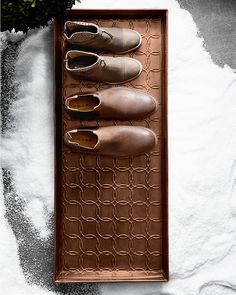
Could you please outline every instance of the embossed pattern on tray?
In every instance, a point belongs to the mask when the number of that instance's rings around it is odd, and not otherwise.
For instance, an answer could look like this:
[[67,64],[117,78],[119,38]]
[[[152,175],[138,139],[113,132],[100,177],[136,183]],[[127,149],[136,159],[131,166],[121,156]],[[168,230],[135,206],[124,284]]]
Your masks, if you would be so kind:
[[[86,277],[104,274],[112,272],[114,277],[120,275],[127,278],[141,272],[144,276],[154,276],[162,271],[163,260],[162,239],[162,211],[161,207],[162,199],[161,174],[161,116],[162,90],[161,86],[162,64],[162,30],[161,19],[91,19],[87,20],[83,18],[79,20],[95,23],[100,26],[115,27],[127,27],[138,31],[142,37],[142,45],[137,51],[125,55],[138,59],[143,64],[143,70],[139,78],[122,85],[147,92],[156,98],[159,104],[158,110],[149,118],[139,121],[81,121],[71,120],[64,110],[64,99],[73,93],[92,92],[111,87],[118,87],[96,82],[76,80],[69,75],[64,68],[64,61],[62,61],[62,135],[67,130],[81,126],[132,125],[142,126],[150,128],[158,135],[159,141],[154,151],[140,156],[121,159],[82,154],[73,152],[64,144],[62,136],[62,181],[62,195],[60,254],[60,276],[64,277],[77,276]],[[67,49],[63,41],[62,56],[64,56]],[[98,53],[103,55],[111,53]]]

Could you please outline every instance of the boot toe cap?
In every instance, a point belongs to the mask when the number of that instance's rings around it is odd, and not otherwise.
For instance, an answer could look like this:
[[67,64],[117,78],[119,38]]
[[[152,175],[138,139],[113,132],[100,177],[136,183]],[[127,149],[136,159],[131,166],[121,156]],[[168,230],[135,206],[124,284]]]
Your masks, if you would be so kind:
[[148,129],[146,129],[142,132],[144,133],[143,136],[143,150],[148,152],[149,151],[153,150],[153,149],[157,143],[157,138],[155,134],[152,130]]
[[140,104],[142,108],[142,111],[143,115],[150,115],[157,110],[158,106],[157,102],[156,102],[155,98],[150,95],[145,93],[145,94],[140,95],[140,99],[138,95],[137,98],[137,100],[140,101],[142,100],[142,104]]
[[141,74],[142,68],[142,64],[138,61],[134,59],[130,58],[127,58],[126,64],[124,69],[125,71],[124,76],[126,81],[128,81],[132,80],[136,78]]
[[128,52],[136,49],[139,47],[142,41],[141,35],[137,32],[133,30],[129,30],[128,33],[127,41],[126,45],[124,49],[124,51]]

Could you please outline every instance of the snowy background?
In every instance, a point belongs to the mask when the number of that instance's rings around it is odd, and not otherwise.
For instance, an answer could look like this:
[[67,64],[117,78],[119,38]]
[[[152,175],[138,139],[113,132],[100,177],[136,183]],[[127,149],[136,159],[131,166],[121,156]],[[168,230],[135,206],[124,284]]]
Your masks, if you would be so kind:
[[[52,25],[44,29],[30,31],[27,35],[20,33],[1,33],[2,71],[1,124],[1,155],[0,216],[0,294],[11,295],[78,294],[133,295],[236,295],[236,76],[235,69],[236,59],[230,64],[236,34],[234,17],[226,27],[233,37],[230,41],[219,31],[217,42],[208,38],[211,34],[207,24],[214,18],[213,11],[197,14],[189,3],[194,1],[156,0],[142,1],[138,0],[127,6],[127,0],[107,1],[84,0],[75,6],[82,8],[169,8],[169,158],[170,274],[170,281],[166,283],[126,283],[59,285],[53,284],[53,113],[53,38]],[[220,13],[221,17],[230,16],[236,7],[236,1],[226,1],[214,0],[215,3],[232,3],[227,15],[223,9]],[[198,17],[200,21],[197,27],[195,22]],[[185,5],[196,19],[186,10]],[[217,49],[213,44],[221,44]],[[204,39],[204,33],[209,43]],[[199,0],[199,5],[204,2]]]

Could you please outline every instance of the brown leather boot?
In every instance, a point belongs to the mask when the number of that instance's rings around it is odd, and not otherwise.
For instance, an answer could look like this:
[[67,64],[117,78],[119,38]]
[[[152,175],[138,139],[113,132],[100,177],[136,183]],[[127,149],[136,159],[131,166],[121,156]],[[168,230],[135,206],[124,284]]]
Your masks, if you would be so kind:
[[67,41],[73,45],[77,45],[81,48],[88,48],[90,49],[114,52],[121,54],[129,52],[134,50],[138,48],[142,41],[141,35],[137,32],[133,30],[125,28],[117,28],[113,27],[109,28],[105,27],[99,27],[92,23],[88,23],[76,21],[66,21],[64,27],[64,35]]
[[133,156],[149,152],[154,148],[157,142],[157,138],[154,132],[147,128],[142,127],[130,126],[110,126],[106,127],[102,127],[95,129],[91,128],[81,129],[77,129],[71,130],[65,133],[65,143],[76,151],[80,152],[97,154],[109,156],[114,157],[124,157]]
[[155,99],[147,93],[137,90],[125,87],[114,87],[108,89],[102,90],[95,93],[91,93],[77,94],[71,96],[66,99],[65,104],[66,111],[72,116],[79,118],[90,119],[118,119],[123,120],[142,119],[148,116],[154,112],[157,108],[157,104]]
[[66,68],[70,73],[79,77],[83,79],[87,79],[95,81],[98,81],[110,84],[118,84],[127,82],[134,79],[139,76],[142,70],[142,66],[140,62],[135,59],[127,57],[120,57],[100,56],[94,53],[85,52],[83,51],[72,50],[67,52],[65,60],[66,64]]

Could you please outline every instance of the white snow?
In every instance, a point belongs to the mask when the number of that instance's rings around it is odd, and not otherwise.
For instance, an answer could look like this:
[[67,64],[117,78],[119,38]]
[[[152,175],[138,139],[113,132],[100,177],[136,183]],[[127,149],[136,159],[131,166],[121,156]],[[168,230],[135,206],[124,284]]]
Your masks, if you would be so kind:
[[27,207],[26,214],[31,218],[33,223],[41,232],[44,237],[46,234],[46,213],[53,210],[53,109],[53,86],[52,82],[53,76],[53,64],[52,60],[53,56],[53,36],[50,29],[48,28],[30,34],[20,47],[19,54],[16,64],[16,84],[18,85],[17,100],[12,103],[11,109],[16,127],[14,131],[6,135],[2,142],[2,166],[11,170],[14,174],[14,182],[15,188],[19,196],[27,202]]
[[26,281],[21,268],[18,255],[18,249],[15,237],[12,230],[7,222],[4,217],[5,212],[3,198],[2,174],[0,170],[0,197],[0,231],[1,235],[0,246],[0,268],[1,272],[0,279],[0,294],[9,295],[48,295],[53,293],[33,285],[29,285]]
[[[204,47],[203,39],[199,37],[197,28],[190,14],[179,7],[175,0],[150,0],[145,2],[138,0],[129,4],[126,0],[106,1],[83,0],[81,4],[77,4],[77,8],[144,8],[169,8],[169,193],[170,213],[170,282],[162,284],[158,283],[146,283],[102,284],[102,294],[149,295],[230,295],[236,293],[236,116],[236,75],[228,65],[222,68],[214,64]],[[47,238],[49,231],[47,223],[48,214],[53,211],[53,106],[52,35],[49,27],[29,34],[20,46],[20,53],[16,63],[16,81],[19,85],[18,100],[12,105],[11,110],[16,122],[16,129],[2,138],[1,149],[1,162],[3,168],[10,168],[13,173],[15,187],[18,197],[24,199],[27,205],[25,213],[43,238]],[[17,244],[11,229],[4,218],[4,205],[1,197],[0,212],[0,229],[1,233],[0,254],[0,266],[1,270],[0,283],[2,294],[34,294],[39,295],[49,293],[39,287],[27,285],[21,270],[17,253]],[[17,34],[5,35],[5,38],[20,38]],[[10,284],[16,279],[17,285]]]

